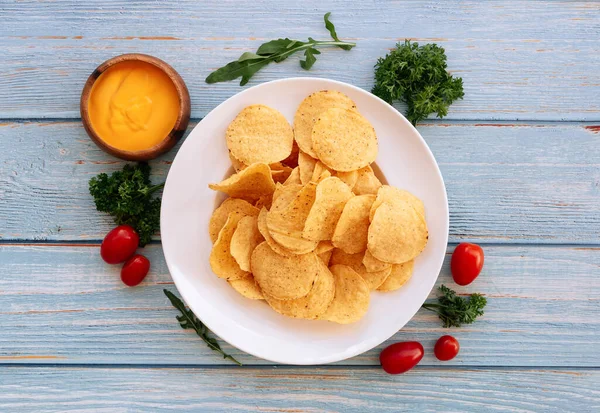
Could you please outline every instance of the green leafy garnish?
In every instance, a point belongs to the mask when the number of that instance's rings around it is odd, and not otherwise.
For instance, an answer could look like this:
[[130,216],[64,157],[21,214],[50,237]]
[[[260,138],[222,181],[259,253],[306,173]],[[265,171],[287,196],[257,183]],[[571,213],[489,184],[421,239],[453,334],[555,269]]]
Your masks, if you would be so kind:
[[487,299],[480,294],[471,294],[469,299],[457,296],[455,291],[441,284],[439,290],[442,294],[438,299],[439,304],[431,303],[424,303],[422,307],[433,312],[437,313],[442,322],[444,327],[459,327],[463,324],[470,324],[474,322],[477,317],[484,314],[483,309],[487,303]]
[[160,228],[160,218],[161,198],[151,196],[165,184],[152,185],[150,181],[150,167],[146,162],[135,165],[126,164],[121,171],[115,171],[109,176],[104,172],[89,180],[89,190],[94,199],[95,204],[98,211],[109,213],[117,225],[125,224],[135,228],[140,238],[139,245],[143,247],[150,241],[152,236]]
[[375,66],[375,84],[371,92],[390,104],[396,101],[405,102],[408,106],[407,119],[414,125],[423,120],[431,113],[437,113],[437,117],[442,118],[447,115],[449,106],[456,100],[464,96],[462,78],[455,78],[447,72],[446,55],[444,49],[434,44],[427,44],[423,46],[406,40],[404,44],[398,43],[396,49],[385,57],[378,60]]
[[241,77],[240,86],[244,86],[256,72],[271,62],[280,63],[288,57],[293,54],[300,51],[304,51],[304,60],[300,60],[300,65],[303,69],[308,70],[313,66],[316,61],[316,56],[321,53],[316,47],[325,46],[336,46],[345,50],[349,50],[355,46],[355,43],[341,41],[338,37],[333,24],[329,19],[330,13],[325,13],[324,18],[325,26],[329,31],[333,40],[320,41],[309,37],[307,41],[292,40],[288,38],[282,38],[270,41],[261,45],[255,53],[249,52],[243,53],[238,60],[229,63],[211,73],[206,79],[206,83],[214,83],[232,80]]
[[243,365],[232,356],[227,354],[223,351],[215,338],[209,335],[210,331],[194,314],[191,310],[187,309],[184,303],[176,296],[168,290],[164,289],[164,293],[168,298],[174,307],[180,311],[182,315],[176,317],[182,329],[193,329],[197,334],[207,345],[212,350],[221,354],[224,359],[228,359],[241,366]]

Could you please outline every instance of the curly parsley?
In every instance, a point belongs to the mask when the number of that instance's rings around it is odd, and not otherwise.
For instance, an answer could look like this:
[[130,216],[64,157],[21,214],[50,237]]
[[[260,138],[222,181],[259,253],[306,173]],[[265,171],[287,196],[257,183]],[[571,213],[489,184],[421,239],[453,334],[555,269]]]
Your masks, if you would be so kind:
[[371,92],[390,104],[396,101],[405,102],[408,106],[407,119],[414,125],[423,120],[431,113],[437,113],[438,117],[442,118],[447,115],[449,106],[456,100],[464,96],[462,78],[455,78],[447,72],[446,55],[444,49],[434,44],[428,44],[421,46],[417,43],[411,43],[408,39],[403,43],[398,43],[396,49],[384,57],[379,59],[375,66],[375,84]]
[[463,324],[470,324],[474,322],[477,317],[484,314],[483,308],[487,305],[487,299],[481,295],[476,293],[471,295],[469,299],[457,296],[455,291],[441,284],[439,290],[442,294],[438,299],[439,304],[431,303],[426,303],[422,305],[423,308],[437,313],[442,322],[444,327],[459,327]]

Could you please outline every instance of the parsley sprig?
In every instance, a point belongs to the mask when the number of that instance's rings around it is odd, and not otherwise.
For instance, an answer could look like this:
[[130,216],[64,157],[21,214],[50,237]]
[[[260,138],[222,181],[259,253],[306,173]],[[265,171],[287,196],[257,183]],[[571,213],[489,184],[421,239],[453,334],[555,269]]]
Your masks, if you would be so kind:
[[396,101],[405,102],[408,106],[407,119],[414,125],[423,120],[431,113],[435,113],[441,118],[447,115],[449,106],[456,100],[464,97],[462,78],[454,78],[446,69],[447,65],[445,50],[435,44],[428,44],[421,46],[417,43],[411,43],[408,39],[403,43],[398,43],[396,49],[384,57],[379,59],[375,66],[375,84],[371,92],[390,104]]
[[471,294],[469,299],[457,296],[455,291],[443,285],[438,288],[442,295],[438,297],[438,304],[432,303],[425,303],[421,306],[428,310],[435,312],[439,317],[443,323],[443,327],[459,327],[463,324],[470,324],[474,322],[477,317],[484,314],[483,308],[487,305],[487,299],[478,293]]
[[210,331],[194,314],[191,310],[186,308],[185,304],[176,296],[168,290],[164,289],[164,293],[168,298],[174,307],[180,311],[182,315],[176,317],[182,329],[193,329],[196,333],[207,345],[212,350],[221,354],[224,359],[228,359],[241,366],[243,365],[232,356],[227,354],[223,351],[215,338],[209,335]]
[[298,40],[293,40],[288,38],[272,40],[261,45],[254,53],[250,52],[245,52],[235,61],[229,63],[211,73],[206,79],[206,83],[214,83],[232,80],[241,77],[240,86],[244,86],[255,73],[267,65],[272,62],[279,63],[286,59],[291,55],[300,51],[304,51],[304,60],[300,60],[300,65],[303,69],[308,70],[313,66],[316,61],[316,55],[322,53],[316,48],[323,46],[336,46],[344,50],[349,50],[355,46],[355,43],[341,41],[338,37],[333,24],[329,19],[331,13],[329,12],[324,15],[325,25],[329,32],[333,40],[316,40],[310,37],[305,42]]

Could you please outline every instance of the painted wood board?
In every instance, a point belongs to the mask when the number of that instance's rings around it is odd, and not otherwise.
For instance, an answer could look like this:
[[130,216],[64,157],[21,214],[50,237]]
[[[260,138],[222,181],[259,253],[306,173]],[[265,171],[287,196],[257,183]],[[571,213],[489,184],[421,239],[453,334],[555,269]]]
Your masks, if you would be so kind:
[[[471,240],[479,242],[514,243],[557,243],[596,244],[600,242],[600,132],[589,124],[499,124],[454,122],[439,124],[426,124],[419,128],[439,163],[447,188],[450,211],[450,241]],[[121,169],[124,162],[102,152],[87,136],[79,121],[62,122],[0,123],[0,137],[10,143],[0,154],[0,240],[101,240],[113,226],[110,217],[96,211],[88,191],[88,180],[99,173]],[[152,163],[155,182],[164,181],[177,148]]]
[[[161,291],[165,288],[176,291],[164,262],[160,245],[153,244],[142,250],[152,263],[151,273],[140,287],[128,288],[119,281],[120,267],[107,265],[100,260],[98,245],[5,245],[0,245],[0,273],[3,277],[0,292],[0,363],[203,365],[229,364],[210,350],[193,332],[180,329],[175,319],[178,312],[172,308]],[[489,298],[485,316],[472,325],[445,330],[435,314],[420,310],[407,326],[384,344],[369,352],[339,364],[360,365],[377,365],[379,352],[386,345],[396,341],[419,340],[428,349],[422,365],[440,366],[430,352],[436,340],[443,334],[454,334],[461,342],[461,353],[457,359],[443,365],[478,366],[569,366],[600,367],[600,306],[600,247],[487,246],[484,273],[470,286],[456,288],[448,269],[451,247],[437,285],[444,283],[462,293],[481,292]],[[225,349],[247,364],[266,364],[225,344]]]
[[208,85],[203,81],[211,71],[239,57],[242,52],[255,50],[264,41],[279,37],[327,39],[329,35],[323,26],[322,14],[330,10],[339,35],[359,44],[353,51],[325,50],[311,71],[302,71],[295,56],[278,65],[271,65],[258,73],[248,86],[270,80],[296,76],[316,76],[345,81],[369,90],[373,82],[373,65],[398,41],[410,38],[423,43],[436,42],[446,49],[450,71],[464,79],[465,99],[452,106],[447,119],[474,120],[600,120],[600,47],[597,41],[600,30],[597,19],[598,5],[592,2],[515,1],[494,3],[469,1],[410,1],[381,3],[376,1],[323,3],[313,0],[304,2],[299,6],[268,0],[249,2],[215,1],[141,2],[115,1],[94,5],[63,0],[40,4],[36,2],[4,5],[0,11],[3,22],[0,39],[3,55],[0,65],[0,118],[79,117],[79,96],[85,80],[99,63],[117,54],[135,52],[153,54],[169,62],[182,74],[191,91],[193,116],[202,117],[220,102],[243,89],[235,82]]
[[418,368],[401,376],[388,376],[377,368],[309,369],[269,368],[86,368],[61,366],[57,367],[5,367],[0,370],[0,407],[11,412],[133,412],[163,411],[194,412],[203,411],[246,412],[250,411],[271,412],[393,412],[401,411],[444,412],[482,411],[491,412],[547,412],[552,411],[586,413],[600,410],[600,372],[596,370],[563,370],[464,368]]

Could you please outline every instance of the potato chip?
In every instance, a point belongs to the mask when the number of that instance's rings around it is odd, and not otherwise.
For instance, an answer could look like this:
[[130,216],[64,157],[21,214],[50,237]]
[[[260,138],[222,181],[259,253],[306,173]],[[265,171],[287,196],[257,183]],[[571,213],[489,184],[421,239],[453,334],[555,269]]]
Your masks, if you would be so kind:
[[312,148],[312,139],[311,135],[314,124],[320,114],[331,108],[352,109],[356,107],[355,103],[348,97],[340,92],[327,90],[323,90],[310,95],[303,100],[297,110],[294,119],[294,137],[300,149],[314,158],[317,157]]
[[263,293],[260,288],[256,283],[253,276],[251,274],[243,278],[236,280],[229,280],[228,283],[239,293],[243,296],[247,298],[256,300],[260,300],[264,299]]
[[336,176],[349,186],[351,189],[355,186],[358,179],[358,170],[353,170],[355,171],[343,172],[336,172],[335,175]]
[[300,175],[300,179],[302,184],[307,184],[311,180],[316,165],[318,161],[310,156],[303,152],[299,152],[298,165]]
[[335,280],[335,291],[333,300],[325,313],[319,318],[326,320],[342,324],[347,324],[359,321],[366,313],[368,309],[370,300],[370,290],[368,286],[359,274],[349,267],[344,265],[334,265],[329,268]]
[[371,194],[376,195],[378,191],[382,184],[376,176],[373,171],[370,165],[362,168],[357,171],[358,176],[355,184],[352,189],[355,194],[358,195]]
[[225,224],[219,233],[218,238],[213,247],[210,254],[209,261],[211,267],[213,271],[218,277],[230,280],[240,279],[246,277],[249,273],[241,269],[236,261],[231,254],[230,247],[231,240],[239,221],[245,216],[241,213],[237,212],[231,212]]
[[231,212],[239,212],[245,215],[258,216],[259,210],[246,201],[242,200],[243,199],[228,198],[213,212],[209,222],[209,233],[212,243],[216,242],[221,229],[225,224]]
[[274,182],[284,183],[289,177],[293,169],[280,163],[276,163],[270,165],[272,175]]
[[292,168],[296,168],[298,166],[299,148],[295,140],[293,143],[292,150],[291,154],[285,159],[281,161],[281,163]]
[[347,265],[360,275],[367,284],[371,290],[376,290],[387,278],[391,272],[391,266],[381,271],[372,272],[368,272],[363,263],[364,253],[348,254],[339,249],[335,248],[329,262],[330,265]]
[[279,313],[290,317],[306,319],[315,319],[325,313],[334,298],[335,290],[335,282],[333,276],[325,264],[318,260],[319,264],[319,272],[313,287],[307,295],[300,298],[289,300],[281,300],[265,295],[266,301],[273,309]]
[[367,249],[364,254],[362,262],[367,272],[372,272],[385,271],[393,265],[386,262],[381,261],[376,258],[370,253],[368,249]]
[[396,290],[400,288],[412,277],[414,266],[414,259],[405,263],[399,264],[393,264],[390,276],[386,279],[384,283],[380,285],[377,289],[379,291],[392,291]]
[[377,197],[371,208],[370,215],[370,219],[371,221],[376,210],[382,203],[387,201],[392,202],[401,202],[399,203],[407,202],[411,205],[424,217],[425,215],[424,203],[417,197],[408,191],[399,189],[389,185],[382,185],[377,192]]
[[365,251],[367,247],[368,229],[370,224],[369,217],[369,213],[371,206],[375,199],[375,195],[361,195],[349,199],[345,206],[336,226],[332,239],[333,244],[338,248],[349,254],[359,253]]
[[326,266],[329,266],[330,261],[333,251],[334,250],[330,250],[330,251],[323,252],[319,254],[317,255]]
[[247,168],[248,165],[245,164],[237,159],[232,155],[231,151],[229,151],[229,157],[233,167],[236,173],[239,172],[244,169]]
[[286,119],[279,111],[264,105],[252,105],[243,109],[229,125],[226,132],[227,145],[233,156],[242,163],[249,165],[256,163],[263,163],[270,164],[284,160],[291,154],[293,143],[293,131]]
[[423,251],[426,245],[428,237],[427,225],[423,217],[409,202],[401,201],[389,202],[385,201],[376,210],[368,232],[368,248],[372,255],[379,260],[396,264],[400,264],[411,260]]
[[374,128],[364,117],[354,110],[332,108],[320,114],[312,129],[312,138],[313,148],[319,159],[331,169],[344,172],[356,170],[367,166],[376,159],[378,151],[377,137]]
[[255,247],[265,240],[258,229],[258,220],[257,216],[245,216],[240,219],[231,239],[230,246],[230,253],[243,271],[250,271],[250,258]]
[[275,189],[275,184],[271,175],[271,171],[269,165],[262,163],[256,163],[249,166],[245,169],[231,176],[218,184],[208,184],[211,189],[224,192],[230,196],[236,198],[241,198],[249,201],[254,202],[264,195],[269,195],[273,193]]
[[314,251],[317,254],[319,254],[333,250],[334,247],[331,241],[320,241]]
[[317,161],[313,170],[313,172],[312,176],[310,180],[313,182],[318,182],[326,177],[326,173],[329,173],[329,176],[331,176],[331,170],[321,162]]
[[259,231],[273,251],[280,255],[286,256],[290,256],[295,255],[285,248],[281,246],[273,240],[268,230],[266,218],[267,218],[267,210],[264,208],[262,208],[258,216],[258,223],[257,221]]
[[304,238],[315,241],[328,240],[332,238],[337,223],[341,215],[347,201],[354,196],[348,186],[337,177],[329,177],[320,182],[316,187],[316,192],[314,202],[306,219],[305,225],[302,234]]
[[300,176],[299,167],[295,167],[291,172],[289,176],[285,182],[284,181],[283,185],[297,184],[301,184]]
[[271,195],[262,195],[254,204],[254,206],[259,210],[263,208],[263,207],[269,209],[271,208],[273,196]]
[[320,271],[321,264],[317,256],[313,253],[288,257],[283,256],[275,253],[266,242],[264,242],[256,247],[252,255],[251,263],[252,273],[264,294],[282,300],[288,300],[303,297],[309,293]]

